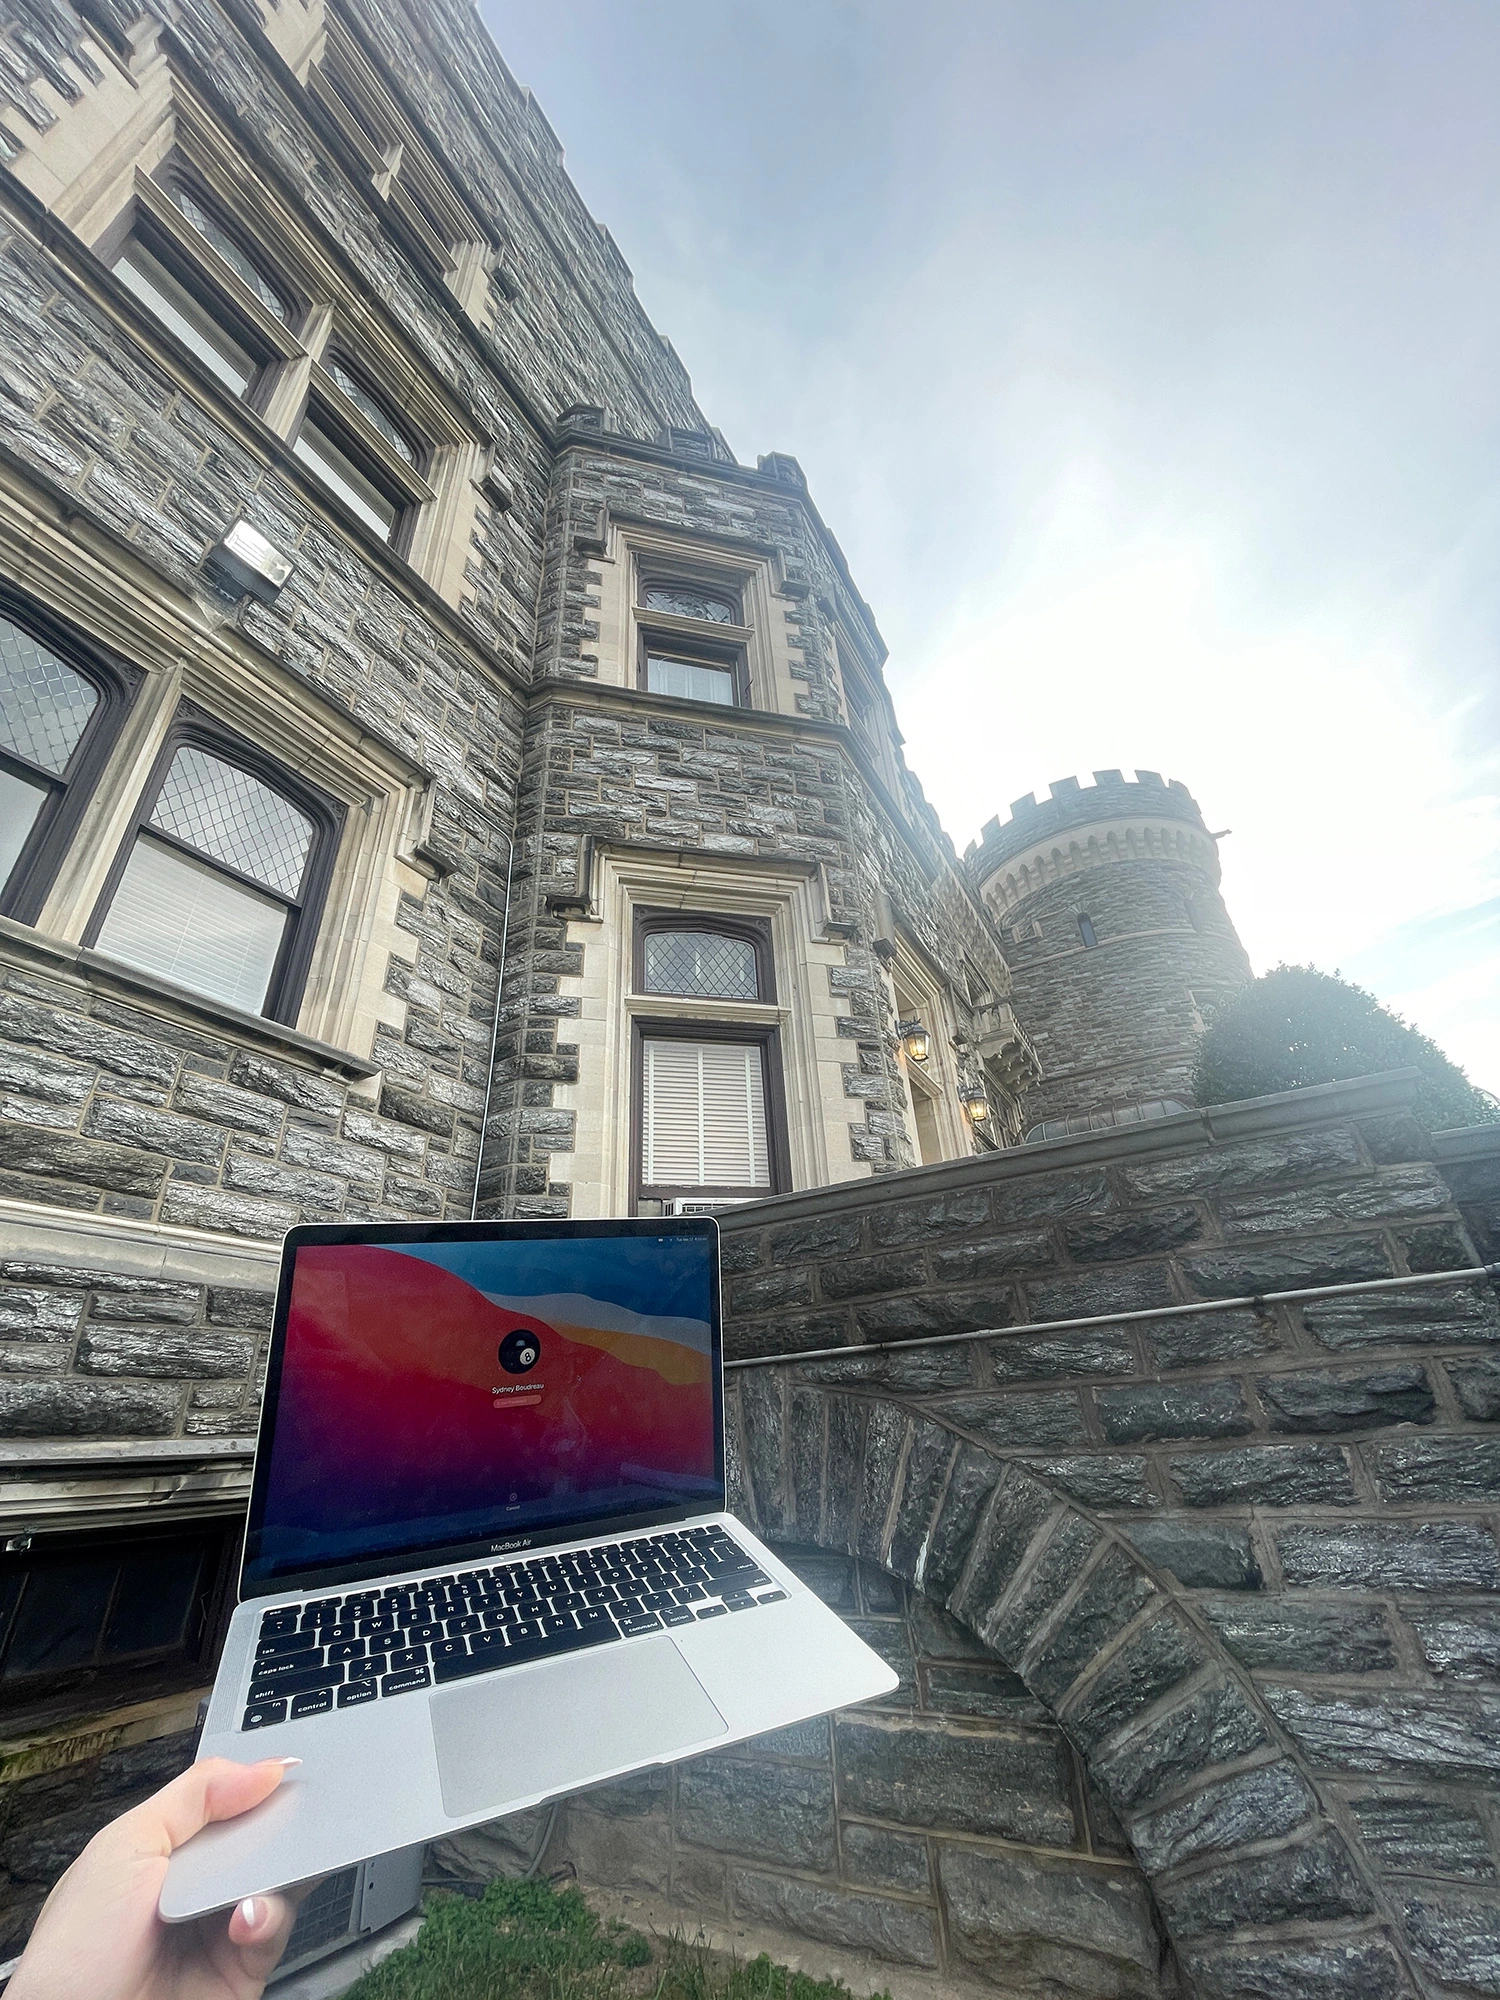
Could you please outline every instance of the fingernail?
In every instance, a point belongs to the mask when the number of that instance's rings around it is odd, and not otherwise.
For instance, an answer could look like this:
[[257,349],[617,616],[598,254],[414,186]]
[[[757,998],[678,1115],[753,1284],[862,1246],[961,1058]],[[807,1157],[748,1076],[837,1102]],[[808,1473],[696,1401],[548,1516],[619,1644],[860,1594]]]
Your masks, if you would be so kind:
[[303,1761],[300,1757],[293,1756],[281,1757],[275,1761],[285,1768],[289,1768],[301,1765]]
[[239,1913],[244,1924],[249,1929],[257,1928],[260,1918],[260,1905],[256,1898],[251,1897],[243,1900],[239,1907]]

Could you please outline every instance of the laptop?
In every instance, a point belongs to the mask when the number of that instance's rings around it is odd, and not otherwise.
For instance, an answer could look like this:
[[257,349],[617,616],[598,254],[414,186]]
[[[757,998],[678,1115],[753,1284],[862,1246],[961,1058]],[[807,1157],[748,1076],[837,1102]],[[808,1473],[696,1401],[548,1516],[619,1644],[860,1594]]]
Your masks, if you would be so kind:
[[174,1922],[502,1816],[638,1769],[707,1752],[894,1689],[897,1676],[726,1509],[717,1229],[712,1217],[590,1222],[308,1226],[290,1231],[284,1247],[239,1584],[198,1756],[301,1758],[273,1797],[247,1815],[205,1829],[173,1855],[160,1898],[161,1915]]

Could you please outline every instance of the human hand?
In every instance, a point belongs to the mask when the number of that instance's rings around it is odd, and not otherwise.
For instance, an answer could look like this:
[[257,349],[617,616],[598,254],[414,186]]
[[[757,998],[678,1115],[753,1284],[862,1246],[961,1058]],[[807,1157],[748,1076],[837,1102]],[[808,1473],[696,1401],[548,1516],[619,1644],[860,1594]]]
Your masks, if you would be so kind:
[[158,1915],[158,1901],[171,1852],[212,1821],[231,1819],[268,1798],[297,1758],[267,1760],[247,1766],[215,1757],[196,1764],[147,1800],[98,1832],[53,1888],[7,1990],[6,2000],[258,2000],[284,1949],[295,1910],[283,1896],[258,1896],[239,1903],[226,1921],[222,1912],[172,1926]]

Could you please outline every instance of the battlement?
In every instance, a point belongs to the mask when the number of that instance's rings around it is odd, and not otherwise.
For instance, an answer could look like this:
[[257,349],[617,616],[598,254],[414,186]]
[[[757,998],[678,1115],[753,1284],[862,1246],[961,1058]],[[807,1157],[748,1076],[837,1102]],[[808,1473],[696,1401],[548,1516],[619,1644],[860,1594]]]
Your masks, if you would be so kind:
[[1010,817],[1003,823],[997,815],[983,826],[979,842],[970,842],[963,859],[976,880],[982,880],[998,865],[1050,836],[1127,815],[1147,814],[1179,821],[1199,831],[1207,831],[1199,806],[1181,780],[1164,780],[1158,771],[1137,770],[1134,779],[1127,779],[1119,769],[1093,771],[1093,784],[1085,788],[1074,775],[1052,781],[1049,797],[1039,801],[1031,792],[1010,803]]

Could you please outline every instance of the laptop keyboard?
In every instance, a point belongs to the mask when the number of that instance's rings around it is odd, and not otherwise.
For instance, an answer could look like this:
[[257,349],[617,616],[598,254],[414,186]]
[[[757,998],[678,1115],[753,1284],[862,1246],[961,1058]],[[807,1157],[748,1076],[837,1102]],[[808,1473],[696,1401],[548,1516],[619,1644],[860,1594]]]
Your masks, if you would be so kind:
[[362,1589],[268,1610],[263,1614],[242,1730],[250,1730],[443,1684],[520,1664],[781,1601],[787,1596],[722,1527],[694,1528],[434,1577],[378,1591]]

